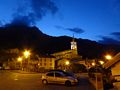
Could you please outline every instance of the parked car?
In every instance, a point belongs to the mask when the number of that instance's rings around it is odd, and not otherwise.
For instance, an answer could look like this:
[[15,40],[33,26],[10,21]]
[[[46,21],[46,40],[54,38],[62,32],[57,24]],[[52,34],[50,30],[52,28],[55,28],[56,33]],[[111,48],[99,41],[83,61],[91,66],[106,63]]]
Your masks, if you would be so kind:
[[69,73],[61,70],[52,70],[48,72],[43,75],[42,76],[42,83],[45,84],[51,83],[60,84],[66,84],[64,85],[69,86],[77,84],[78,82],[77,78],[72,74]]

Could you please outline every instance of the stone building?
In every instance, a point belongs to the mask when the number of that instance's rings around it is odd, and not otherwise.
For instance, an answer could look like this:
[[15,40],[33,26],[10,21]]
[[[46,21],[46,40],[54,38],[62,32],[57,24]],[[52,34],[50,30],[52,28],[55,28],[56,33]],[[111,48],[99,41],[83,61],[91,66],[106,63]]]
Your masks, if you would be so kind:
[[[56,68],[61,69],[65,70],[63,69],[69,69],[70,68],[70,64],[77,61],[74,60],[78,60],[79,57],[79,61],[82,57],[78,55],[77,44],[77,43],[74,39],[74,37],[71,42],[71,49],[59,52],[51,54],[51,55],[55,57],[55,64]],[[69,63],[69,64],[68,65],[68,63]]]

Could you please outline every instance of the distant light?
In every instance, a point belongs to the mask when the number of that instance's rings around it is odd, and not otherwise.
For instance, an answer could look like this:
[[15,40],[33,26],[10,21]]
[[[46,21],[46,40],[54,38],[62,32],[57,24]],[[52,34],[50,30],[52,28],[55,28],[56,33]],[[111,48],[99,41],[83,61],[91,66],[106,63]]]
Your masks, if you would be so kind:
[[65,64],[68,65],[71,63],[68,61],[66,61]]
[[30,55],[31,54],[29,50],[25,50],[24,53],[25,58],[28,58]]
[[104,61],[99,61],[102,66],[104,63]]
[[93,61],[92,66],[95,66],[95,63]]
[[20,58],[19,56],[17,60],[19,61],[17,62],[19,62],[23,61],[22,60],[21,56]]
[[107,55],[104,57],[108,60],[111,60],[112,58],[112,56],[111,55]]

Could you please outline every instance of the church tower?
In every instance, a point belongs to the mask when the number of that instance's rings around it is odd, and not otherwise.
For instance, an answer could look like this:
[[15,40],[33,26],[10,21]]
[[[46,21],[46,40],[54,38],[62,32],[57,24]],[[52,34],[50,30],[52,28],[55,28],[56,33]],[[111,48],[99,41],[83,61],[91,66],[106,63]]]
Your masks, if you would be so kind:
[[75,42],[74,36],[73,34],[73,38],[71,42],[71,49],[73,53],[73,54],[78,55],[77,48],[77,42]]

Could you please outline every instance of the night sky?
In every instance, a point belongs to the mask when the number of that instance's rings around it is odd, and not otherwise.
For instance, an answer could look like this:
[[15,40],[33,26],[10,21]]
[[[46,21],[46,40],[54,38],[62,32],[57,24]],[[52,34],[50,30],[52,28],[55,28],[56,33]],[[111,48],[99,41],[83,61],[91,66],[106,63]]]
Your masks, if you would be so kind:
[[62,36],[64,35],[73,37],[73,33],[76,38],[79,38],[88,39],[98,41],[102,43],[120,43],[120,0],[0,0],[0,26],[3,26],[7,24],[14,23],[12,24],[20,23],[32,26],[37,26],[42,32],[52,36]]

